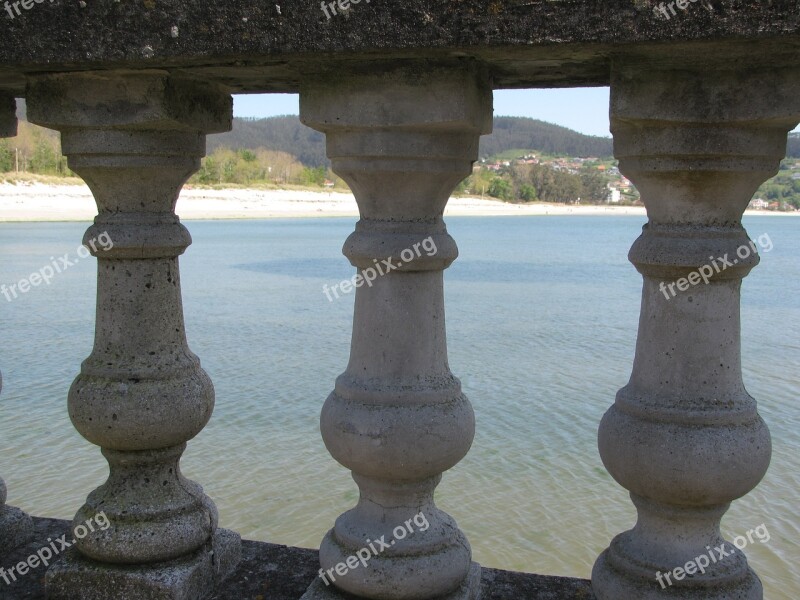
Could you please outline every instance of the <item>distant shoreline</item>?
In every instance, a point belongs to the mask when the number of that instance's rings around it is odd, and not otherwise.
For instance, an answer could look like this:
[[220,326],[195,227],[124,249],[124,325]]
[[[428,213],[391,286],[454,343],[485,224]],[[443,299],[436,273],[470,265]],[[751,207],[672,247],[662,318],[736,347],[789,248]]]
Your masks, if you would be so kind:
[[[293,190],[199,189],[188,188],[183,190],[178,201],[176,211],[182,220],[219,220],[326,217],[358,217],[358,210],[354,197],[348,193]],[[84,222],[93,220],[97,211],[89,187],[72,185],[53,185],[36,182],[27,184],[0,184],[0,222]],[[601,205],[572,205],[545,203],[513,204],[492,200],[464,197],[453,197],[448,204],[444,216],[499,216],[632,215],[646,217],[644,207]],[[747,215],[796,216],[800,213],[784,213],[760,211],[748,211]]]

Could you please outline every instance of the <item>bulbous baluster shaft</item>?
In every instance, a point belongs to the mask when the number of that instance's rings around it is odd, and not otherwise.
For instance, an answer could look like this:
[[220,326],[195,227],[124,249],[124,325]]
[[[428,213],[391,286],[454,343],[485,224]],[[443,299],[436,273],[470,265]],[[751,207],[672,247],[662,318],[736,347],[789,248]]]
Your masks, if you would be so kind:
[[[375,600],[475,599],[480,591],[480,569],[472,563],[470,545],[451,517],[436,507],[432,496],[443,472],[457,464],[470,448],[474,433],[473,409],[447,365],[442,272],[457,256],[457,248],[442,220],[443,209],[455,185],[471,172],[480,134],[491,130],[491,95],[485,80],[477,72],[441,69],[431,72],[397,69],[378,75],[358,75],[346,80],[313,82],[301,93],[301,117],[305,123],[327,134],[327,146],[334,170],[352,186],[362,217],[344,247],[344,253],[368,282],[357,287],[350,362],[322,409],[321,428],[325,444],[335,459],[352,471],[361,495],[356,507],[340,516],[320,546],[321,576],[304,598],[337,597],[336,588]],[[369,560],[343,574],[341,566],[360,551],[370,553]],[[384,540],[390,547],[378,550],[373,541]]]

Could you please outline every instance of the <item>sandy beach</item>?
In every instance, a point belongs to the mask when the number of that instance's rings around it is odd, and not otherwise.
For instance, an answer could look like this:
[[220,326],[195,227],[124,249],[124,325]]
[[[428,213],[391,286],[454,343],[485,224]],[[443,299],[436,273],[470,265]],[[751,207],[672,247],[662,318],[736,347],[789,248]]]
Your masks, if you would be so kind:
[[[248,190],[238,189],[218,190],[185,188],[181,194],[177,206],[177,214],[184,220],[291,218],[308,217],[354,217],[359,215],[354,197],[349,193],[282,190]],[[63,221],[91,221],[96,213],[96,206],[88,187],[77,185],[51,185],[35,182],[13,184],[7,183],[0,184],[0,222]],[[511,204],[493,200],[460,197],[450,199],[444,216],[505,216],[518,215],[537,216],[554,215],[645,215],[644,207],[606,206],[585,205],[581,206],[545,203]],[[787,214],[783,213],[765,213],[761,211],[756,214]]]

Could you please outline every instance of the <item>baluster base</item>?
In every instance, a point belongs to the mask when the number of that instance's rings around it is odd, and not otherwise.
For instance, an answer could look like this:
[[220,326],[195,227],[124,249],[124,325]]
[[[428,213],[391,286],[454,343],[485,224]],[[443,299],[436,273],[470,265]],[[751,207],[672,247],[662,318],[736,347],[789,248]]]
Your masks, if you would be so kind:
[[113,565],[94,561],[86,558],[75,549],[70,550],[48,569],[46,577],[46,596],[48,600],[106,600],[111,597],[127,600],[199,600],[213,593],[216,587],[234,571],[241,558],[241,539],[238,533],[218,528],[212,540],[192,555],[167,562],[144,565]]
[[[460,588],[448,595],[424,600],[481,600],[481,568],[479,564],[473,562],[469,572]],[[360,600],[358,597],[340,590],[333,585],[327,585],[318,576],[299,600]],[[405,600],[399,597],[370,597],[370,600]],[[413,578],[413,572],[408,577]]]
[[20,509],[10,506],[5,505],[0,508],[0,555],[8,552],[30,541],[33,537],[34,530],[32,519]]
[[[608,549],[597,559],[592,572],[592,586],[596,600],[763,600],[763,589],[760,579],[749,567],[742,576],[726,582],[694,581],[688,576],[679,581],[671,579],[672,585],[661,586],[656,579],[657,569],[645,569],[641,564],[642,570],[648,570],[647,578],[642,573],[640,577],[623,574],[610,563]],[[665,567],[660,572],[668,571],[671,567]]]

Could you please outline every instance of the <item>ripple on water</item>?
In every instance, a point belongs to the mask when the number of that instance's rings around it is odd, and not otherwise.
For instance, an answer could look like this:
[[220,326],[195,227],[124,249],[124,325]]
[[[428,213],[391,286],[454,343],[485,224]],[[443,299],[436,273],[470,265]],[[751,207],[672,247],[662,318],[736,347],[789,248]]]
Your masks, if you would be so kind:
[[[641,218],[449,219],[448,226],[460,245],[461,259],[445,274],[450,364],[476,409],[477,432],[471,453],[442,479],[436,500],[468,534],[476,559],[486,566],[587,578],[594,560],[615,534],[633,526],[636,516],[626,492],[605,472],[595,447],[598,422],[630,375],[637,328],[640,279],[626,259],[629,244],[640,234]],[[181,466],[187,476],[201,483],[220,508],[222,523],[249,538],[315,548],[336,517],[357,502],[357,489],[348,472],[329,456],[319,435],[319,411],[337,376],[347,365],[353,303],[352,295],[328,303],[321,289],[353,273],[339,252],[353,220],[335,219],[322,221],[191,223],[194,244],[181,260],[187,332],[192,347],[215,382],[217,406],[209,426],[189,445]],[[104,480],[108,469],[98,450],[75,433],[66,414],[66,391],[92,345],[94,267],[88,261],[66,277],[4,307],[2,365],[5,386],[0,400],[0,444],[10,501],[42,516],[71,517],[90,491]],[[792,277],[800,250],[799,219],[773,219],[768,224],[775,247],[745,282],[742,337],[745,380],[773,433],[774,455],[770,472],[756,491],[735,503],[722,524],[729,537],[765,522],[772,540],[746,550],[771,600],[796,600],[800,595],[796,569],[800,523],[796,500],[800,483],[800,412],[797,407],[800,278]],[[44,258],[73,249],[86,227],[82,224],[44,224],[33,226],[5,226],[0,246],[15,259],[0,265],[0,281],[14,281],[40,267]]]

